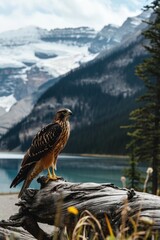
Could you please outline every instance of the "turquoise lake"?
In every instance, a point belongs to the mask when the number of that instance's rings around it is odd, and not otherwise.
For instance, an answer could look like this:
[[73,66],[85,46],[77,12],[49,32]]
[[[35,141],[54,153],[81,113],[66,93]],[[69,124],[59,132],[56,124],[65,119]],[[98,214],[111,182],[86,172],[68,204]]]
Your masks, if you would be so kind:
[[[60,155],[58,160],[56,173],[58,176],[62,176],[65,180],[73,182],[87,182],[108,183],[112,183],[122,188],[122,184],[120,179],[124,174],[124,170],[128,165],[128,159],[124,157],[125,158],[113,157],[94,157],[90,156],[90,157],[75,155]],[[13,179],[16,175],[20,167],[21,161],[23,157],[23,154],[7,153],[0,153],[0,192],[16,192],[20,190],[21,184],[14,188],[10,189],[10,185]],[[35,188],[40,188],[35,178],[32,183],[30,187]],[[46,175],[47,171],[40,174],[41,175]]]

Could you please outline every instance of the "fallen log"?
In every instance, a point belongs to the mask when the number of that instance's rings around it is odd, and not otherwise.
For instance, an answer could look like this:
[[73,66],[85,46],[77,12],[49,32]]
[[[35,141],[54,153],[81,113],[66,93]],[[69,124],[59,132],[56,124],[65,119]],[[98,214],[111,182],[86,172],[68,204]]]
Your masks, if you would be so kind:
[[10,227],[4,228],[5,227],[0,227],[0,240],[10,240],[8,239],[12,240],[10,239],[15,240],[34,240],[36,239],[32,236],[31,235],[31,234],[26,231],[22,229],[18,229],[14,227]]
[[[37,180],[41,185],[41,190],[27,189],[22,196],[20,201],[15,204],[19,206],[19,212],[8,219],[10,220],[4,220],[0,221],[0,226],[4,228],[13,227],[22,227],[37,239],[46,240],[53,239],[53,234],[56,239],[65,239],[65,234],[66,228],[69,236],[72,235],[80,215],[88,215],[97,227],[95,228],[99,237],[98,239],[103,239],[103,235],[106,236],[108,229],[106,218],[109,219],[112,229],[115,233],[118,229],[127,228],[127,231],[131,233],[133,230],[133,222],[138,222],[138,226],[140,229],[145,231],[150,229],[152,233],[160,233],[160,197],[150,194],[134,191],[133,189],[129,190],[124,188],[119,188],[111,184],[106,183],[102,184],[92,183],[77,183],[65,182],[64,180],[50,181],[46,184],[45,177],[42,177]],[[52,234],[48,234],[39,227],[38,223],[43,223],[56,226],[59,229]],[[71,206],[78,211],[77,213],[73,213],[69,210]],[[101,227],[96,223],[99,222]]]

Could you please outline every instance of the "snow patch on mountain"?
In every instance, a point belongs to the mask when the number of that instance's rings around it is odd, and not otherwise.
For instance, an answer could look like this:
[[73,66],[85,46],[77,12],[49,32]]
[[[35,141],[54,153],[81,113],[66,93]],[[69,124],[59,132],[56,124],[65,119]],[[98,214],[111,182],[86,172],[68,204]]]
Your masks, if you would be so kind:
[[0,97],[0,107],[4,108],[7,113],[13,105],[17,102],[14,96],[13,97],[13,93],[12,95]]
[[[9,67],[18,68],[23,68],[22,74],[22,76],[18,75],[26,82],[27,80],[27,72],[30,71],[33,66],[38,67],[40,71],[47,71],[52,77],[56,77],[67,72],[72,69],[76,67],[80,66],[81,63],[88,61],[94,58],[96,55],[89,53],[87,46],[67,45],[63,43],[47,42],[40,41],[36,43],[35,42],[24,45],[17,46],[16,44],[11,47],[3,46],[3,48],[0,44],[1,57],[0,64],[0,68],[5,68]],[[47,56],[45,57],[41,57],[37,56],[37,53],[42,53],[40,54]],[[1,35],[0,38],[1,41]],[[47,55],[48,53],[48,59]]]
[[92,54],[89,53],[87,47],[85,46],[82,47],[70,45],[66,46],[66,44],[58,43],[44,43],[40,44],[41,43],[37,44],[38,49],[40,49],[45,52],[50,51],[58,56],[56,57],[43,60],[41,59],[36,63],[37,67],[44,71],[46,71],[51,75],[55,77],[59,77],[58,76],[66,73],[70,70],[80,66],[82,62],[86,62],[93,59],[96,55]]
[[48,33],[49,32],[45,29],[42,29],[38,27],[32,26],[28,26],[28,27],[17,29],[19,30],[12,30],[1,33],[0,34],[0,43],[2,46],[6,46],[11,47],[17,45],[15,46],[23,45],[35,42],[35,43],[40,41],[41,37],[47,35]]
[[34,105],[33,98],[32,96],[29,96],[25,98],[19,101],[18,101],[11,107],[9,112],[6,112],[1,116],[0,121],[0,136],[4,134],[8,131],[8,129],[12,127],[14,124],[19,122],[30,113]]
[[9,68],[24,68],[25,66],[23,63],[18,61],[14,59],[11,59],[9,55],[8,58],[5,54],[4,56],[3,53],[2,53],[0,61],[0,69]]

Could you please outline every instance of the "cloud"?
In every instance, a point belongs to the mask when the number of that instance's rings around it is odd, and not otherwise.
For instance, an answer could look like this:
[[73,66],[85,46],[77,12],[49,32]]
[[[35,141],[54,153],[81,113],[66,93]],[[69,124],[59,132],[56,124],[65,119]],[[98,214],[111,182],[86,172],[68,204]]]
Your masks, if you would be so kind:
[[[140,13],[141,8],[143,5],[138,2],[142,2],[138,0],[130,0],[132,1],[124,0],[123,1],[117,0],[29,0],[25,1],[21,0],[0,0],[0,31],[3,31],[11,29],[15,29],[26,26],[31,25],[35,25],[40,27],[49,29],[54,28],[85,26],[89,26],[97,29],[101,29],[105,25],[111,23],[121,25],[126,18],[130,16],[134,16]],[[143,1],[146,2],[146,0]]]

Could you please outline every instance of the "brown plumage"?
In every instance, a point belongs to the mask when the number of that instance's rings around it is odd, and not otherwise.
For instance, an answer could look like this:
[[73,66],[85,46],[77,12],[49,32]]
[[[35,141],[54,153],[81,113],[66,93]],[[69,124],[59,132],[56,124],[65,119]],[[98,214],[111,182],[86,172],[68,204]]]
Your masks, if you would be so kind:
[[[56,114],[53,123],[46,126],[39,131],[34,138],[30,147],[27,151],[22,161],[20,170],[17,175],[11,183],[10,187],[16,187],[20,182],[24,181],[23,185],[19,194],[18,197],[20,197],[25,189],[28,188],[31,182],[39,173],[45,169],[48,169],[48,179],[54,179],[52,180],[58,179],[54,172],[56,165],[58,155],[62,150],[66,144],[69,137],[70,131],[69,116],[73,113],[68,109],[60,109]],[[49,168],[52,167],[52,173],[51,175]]]

